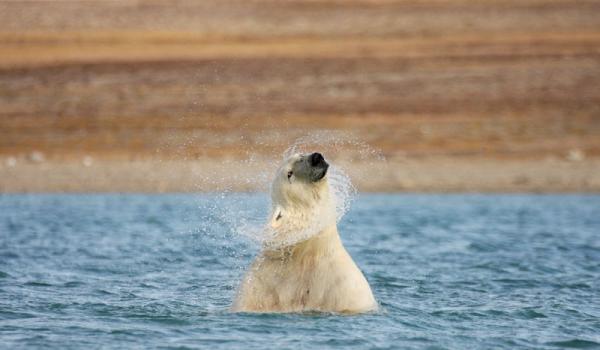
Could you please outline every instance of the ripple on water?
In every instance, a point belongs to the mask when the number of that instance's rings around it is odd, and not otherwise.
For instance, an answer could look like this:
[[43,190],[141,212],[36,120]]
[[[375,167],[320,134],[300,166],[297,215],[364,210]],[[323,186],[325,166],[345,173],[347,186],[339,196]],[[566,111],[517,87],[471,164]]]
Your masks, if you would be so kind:
[[0,310],[0,319],[3,320],[16,319],[35,318],[36,316],[35,314],[22,312],[16,312]]
[[524,308],[514,313],[514,316],[518,318],[528,319],[547,318],[547,315],[533,308]]
[[571,339],[569,340],[552,342],[546,343],[549,345],[561,348],[587,349],[595,349],[600,348],[600,343],[583,339]]
[[28,281],[23,284],[24,286],[37,287],[52,287],[53,285],[49,283],[38,281]]
[[63,283],[63,287],[68,288],[75,288],[80,287],[85,285],[85,283],[80,281],[71,281]]

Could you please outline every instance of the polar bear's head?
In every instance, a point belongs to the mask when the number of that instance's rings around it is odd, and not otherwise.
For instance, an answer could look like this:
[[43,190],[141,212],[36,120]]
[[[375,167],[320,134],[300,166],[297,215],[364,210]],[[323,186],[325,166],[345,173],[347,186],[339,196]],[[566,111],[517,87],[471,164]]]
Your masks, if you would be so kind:
[[285,159],[277,171],[271,188],[272,210],[270,221],[270,227],[278,231],[278,235],[288,235],[295,231],[314,225],[314,221],[329,221],[330,213],[335,212],[330,199],[327,175],[329,165],[320,153],[295,154]]

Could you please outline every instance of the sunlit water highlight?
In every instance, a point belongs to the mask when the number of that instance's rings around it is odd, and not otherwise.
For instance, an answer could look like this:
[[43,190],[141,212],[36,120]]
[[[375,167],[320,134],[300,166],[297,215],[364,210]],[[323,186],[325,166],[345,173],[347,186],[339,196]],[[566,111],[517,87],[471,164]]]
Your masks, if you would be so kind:
[[365,274],[384,310],[380,313],[354,316],[318,314],[234,314],[227,312],[239,278],[257,250],[256,242],[234,232],[237,224],[216,207],[231,208],[230,216],[264,217],[269,198],[264,194],[194,195],[0,195],[0,347],[9,349],[28,348],[160,348],[271,349],[302,348],[503,349],[599,348],[600,337],[600,195],[359,195],[339,224],[343,242]]

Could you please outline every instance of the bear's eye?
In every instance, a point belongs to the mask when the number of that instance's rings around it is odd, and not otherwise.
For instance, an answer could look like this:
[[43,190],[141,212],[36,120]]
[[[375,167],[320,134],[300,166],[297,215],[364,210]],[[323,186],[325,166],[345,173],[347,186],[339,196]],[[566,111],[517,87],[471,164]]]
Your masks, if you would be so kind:
[[290,179],[293,174],[293,171],[289,171],[287,174],[287,178]]

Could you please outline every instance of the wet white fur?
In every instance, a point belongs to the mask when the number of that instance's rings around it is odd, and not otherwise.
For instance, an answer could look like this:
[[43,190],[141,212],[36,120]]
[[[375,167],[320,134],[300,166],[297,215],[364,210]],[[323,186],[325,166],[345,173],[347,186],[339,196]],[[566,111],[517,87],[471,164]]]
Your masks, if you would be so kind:
[[[315,183],[292,177],[288,179],[288,172],[301,164],[302,155],[297,154],[290,157],[279,168],[272,187],[272,212],[269,224],[270,235],[263,246],[263,250],[252,264],[241,282],[231,310],[237,312],[292,312],[313,311],[347,313],[359,313],[375,310],[377,305],[367,281],[342,244],[337,230],[334,205],[331,201],[326,177]],[[306,239],[293,236],[305,234],[315,229],[319,232]]]

